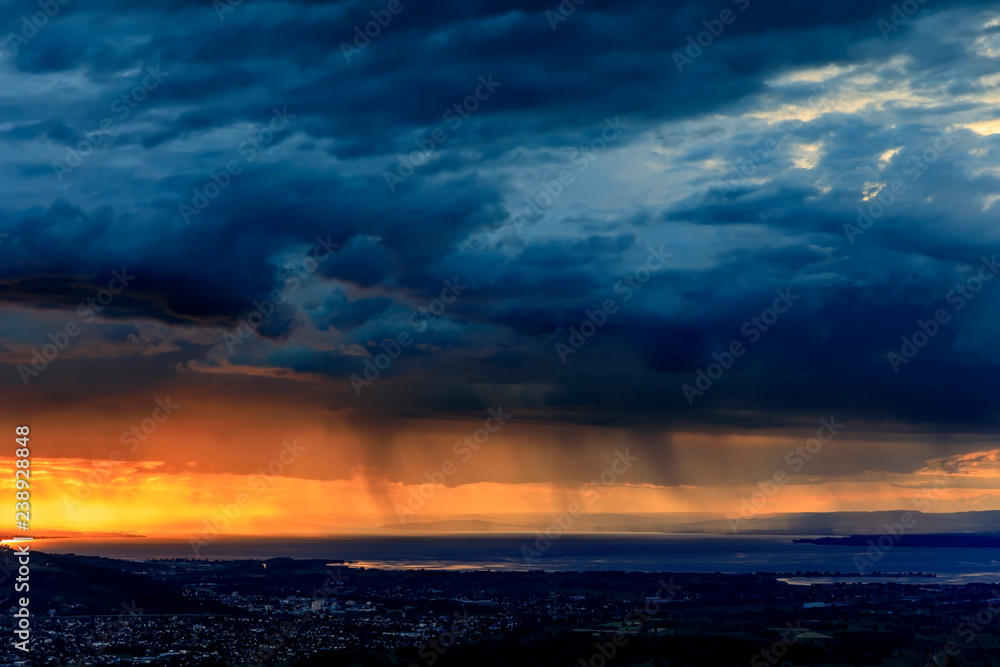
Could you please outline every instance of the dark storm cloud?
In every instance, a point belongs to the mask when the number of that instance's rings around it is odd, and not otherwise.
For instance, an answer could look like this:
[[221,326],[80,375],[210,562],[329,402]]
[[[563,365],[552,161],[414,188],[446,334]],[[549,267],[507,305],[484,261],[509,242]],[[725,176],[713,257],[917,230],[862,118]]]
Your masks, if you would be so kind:
[[[882,3],[712,3],[586,2],[552,29],[546,15],[558,2],[405,2],[403,11],[347,61],[341,48],[380,6],[361,2],[242,3],[220,17],[209,4],[177,1],[146,8],[109,0],[66,9],[3,64],[3,130],[9,153],[0,164],[9,181],[0,214],[0,302],[41,311],[71,310],[124,266],[138,278],[104,315],[118,323],[104,338],[109,345],[135,335],[130,324],[153,321],[182,328],[170,365],[259,367],[324,378],[368,418],[462,416],[503,401],[526,418],[610,425],[751,426],[803,421],[830,410],[878,422],[926,420],[955,427],[997,423],[996,391],[984,377],[998,356],[971,332],[994,329],[1000,281],[989,286],[898,374],[885,357],[945,302],[947,293],[1000,244],[986,199],[997,191],[998,141],[965,127],[985,114],[996,59],[968,45],[995,32],[978,24],[980,1],[928,7],[885,41],[876,24],[893,10]],[[815,91],[809,76],[776,86],[782,76],[831,66],[823,87],[841,93],[839,104],[788,124],[774,153],[719,197],[719,187],[777,130],[759,114],[804,106]],[[740,329],[789,286],[801,299],[691,406],[681,389],[734,341],[749,342]],[[853,244],[844,232],[868,192],[903,179],[908,190]],[[370,388],[355,398],[347,378],[402,331],[415,340]],[[219,339],[278,289],[289,299],[243,348],[228,354]],[[674,57],[725,8],[736,12],[736,20],[679,74]],[[618,309],[564,364],[556,349],[609,298]],[[626,297],[622,284],[665,241],[675,260]],[[292,290],[287,280],[320,237],[341,246]],[[507,222],[539,192],[550,192],[554,208],[518,235]],[[447,134],[393,192],[385,179],[439,128]],[[611,148],[578,171],[577,163],[614,117],[629,123]],[[911,180],[907,169],[945,126],[953,145]],[[426,317],[448,279],[469,286],[436,317]],[[161,84],[121,107],[154,65],[167,74]],[[80,164],[59,181],[50,166],[79,152]],[[647,189],[622,202],[617,172]],[[288,126],[263,138],[277,109],[289,114]],[[88,150],[85,142],[107,117],[115,126]],[[500,84],[486,99],[474,98],[484,76]],[[207,203],[185,221],[177,207],[199,201]],[[897,99],[864,102],[879,90],[900,90]],[[635,174],[653,158],[666,161],[663,171]],[[21,16],[8,8],[0,19],[15,32]],[[477,110],[447,115],[473,95]],[[576,179],[551,195],[562,170]],[[11,351],[36,340],[3,341]],[[932,27],[957,26],[956,38]],[[803,146],[819,146],[811,163]]]

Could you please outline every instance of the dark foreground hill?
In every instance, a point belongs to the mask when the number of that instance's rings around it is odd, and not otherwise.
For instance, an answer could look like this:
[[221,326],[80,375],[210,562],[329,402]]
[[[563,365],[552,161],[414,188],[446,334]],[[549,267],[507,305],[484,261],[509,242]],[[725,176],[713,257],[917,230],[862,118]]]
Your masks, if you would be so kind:
[[89,559],[68,555],[59,555],[30,551],[28,591],[15,592],[19,563],[14,550],[3,546],[0,550],[0,606],[12,606],[16,597],[28,596],[33,613],[40,614],[54,608],[59,614],[117,614],[140,610],[147,614],[240,613],[228,606],[211,600],[201,601],[186,597],[179,588],[114,566],[115,561],[107,560],[107,565],[99,563],[104,559]]

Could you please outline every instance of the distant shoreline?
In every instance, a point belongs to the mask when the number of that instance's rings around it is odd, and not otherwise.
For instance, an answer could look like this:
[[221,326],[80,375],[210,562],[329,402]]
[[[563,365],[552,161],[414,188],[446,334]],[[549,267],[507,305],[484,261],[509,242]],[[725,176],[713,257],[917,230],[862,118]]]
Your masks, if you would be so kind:
[[[1000,534],[916,534],[912,535],[895,535],[889,536],[892,541],[892,545],[898,547],[908,547],[973,548],[1000,548]],[[877,544],[880,539],[884,541],[888,536],[884,535],[854,535],[842,537],[802,538],[792,540],[793,543],[809,543],[827,546],[865,547]]]

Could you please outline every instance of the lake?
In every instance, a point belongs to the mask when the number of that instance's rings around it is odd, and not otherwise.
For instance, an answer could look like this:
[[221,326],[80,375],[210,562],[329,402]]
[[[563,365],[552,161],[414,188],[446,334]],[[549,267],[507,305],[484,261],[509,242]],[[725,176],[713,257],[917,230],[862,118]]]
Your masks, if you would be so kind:
[[[536,543],[535,533],[495,533],[460,535],[352,535],[317,538],[263,538],[223,537],[200,550],[199,559],[262,559],[280,557],[353,561],[352,565],[381,568],[594,570],[745,573],[758,571],[791,573],[809,571],[856,573],[854,555],[864,555],[866,548],[793,543],[793,536],[751,536],[630,533],[566,534],[548,543]],[[921,572],[938,574],[935,583],[1000,582],[1000,548],[911,548],[897,547],[886,550],[865,573],[876,571],[896,573]],[[195,558],[194,550],[186,539],[131,538],[127,539],[86,539],[36,540],[33,547],[40,551],[130,559]],[[536,558],[530,562],[522,555],[522,548],[534,550]]]

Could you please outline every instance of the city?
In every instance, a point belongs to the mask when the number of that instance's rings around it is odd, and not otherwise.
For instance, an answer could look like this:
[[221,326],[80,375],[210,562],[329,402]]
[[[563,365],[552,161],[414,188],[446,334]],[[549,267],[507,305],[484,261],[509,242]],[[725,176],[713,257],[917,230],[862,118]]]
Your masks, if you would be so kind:
[[[986,584],[943,585],[932,574],[912,573],[866,577],[837,573],[803,572],[740,574],[504,571],[380,570],[353,566],[349,563],[289,559],[213,561],[183,559],[132,561],[38,553],[37,577],[44,587],[36,605],[31,663],[41,665],[418,665],[507,664],[513,659],[524,665],[658,665],[905,665],[932,664],[991,665],[999,646],[994,604],[1000,601],[1000,589]],[[13,665],[20,657],[6,647],[2,659]]]

